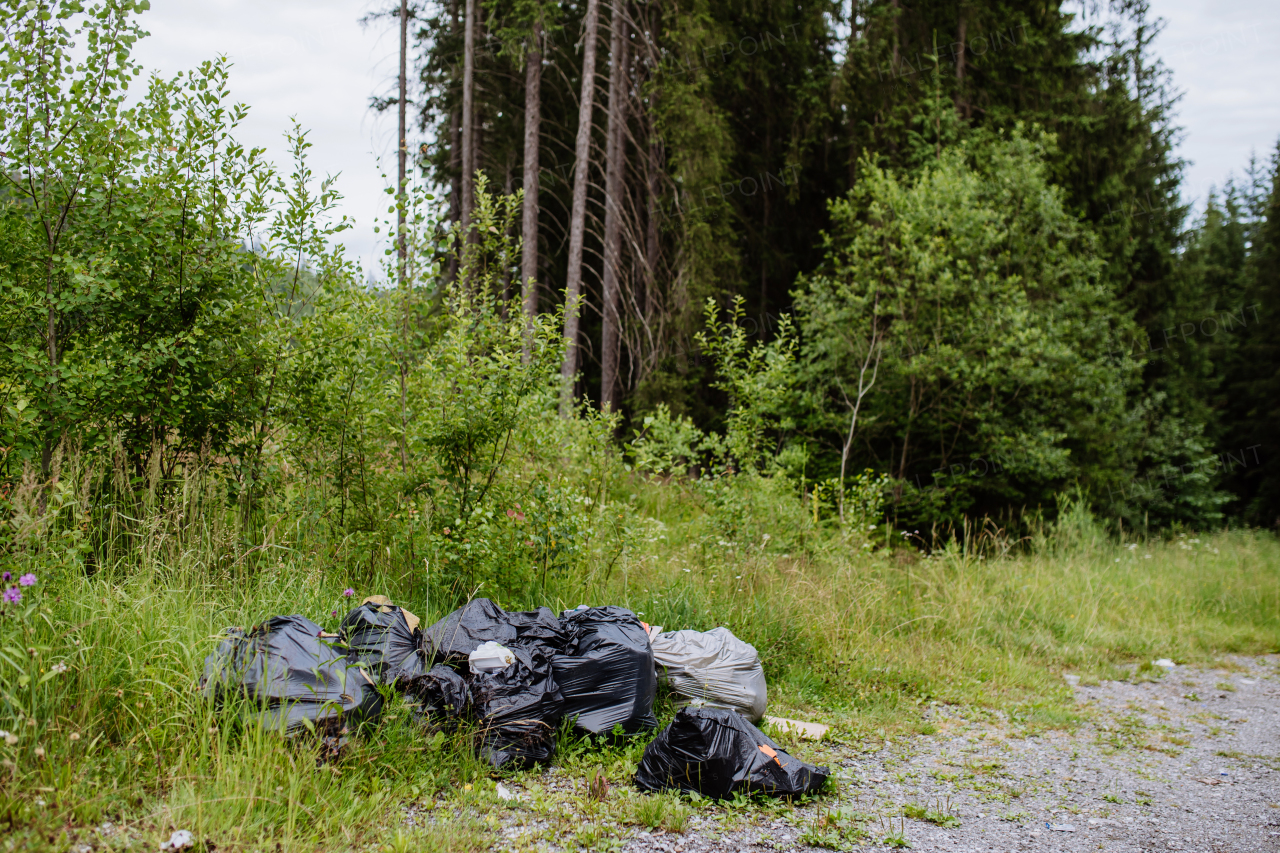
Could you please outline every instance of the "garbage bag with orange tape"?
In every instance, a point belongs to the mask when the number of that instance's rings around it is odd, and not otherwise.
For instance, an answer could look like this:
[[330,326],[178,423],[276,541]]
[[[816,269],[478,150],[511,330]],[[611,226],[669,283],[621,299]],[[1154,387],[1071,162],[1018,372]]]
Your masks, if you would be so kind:
[[678,711],[674,720],[646,749],[635,776],[636,785],[643,791],[681,790],[723,800],[740,792],[790,798],[821,791],[832,774],[827,768],[810,765],[792,756],[751,724],[737,711],[707,707],[686,707]]

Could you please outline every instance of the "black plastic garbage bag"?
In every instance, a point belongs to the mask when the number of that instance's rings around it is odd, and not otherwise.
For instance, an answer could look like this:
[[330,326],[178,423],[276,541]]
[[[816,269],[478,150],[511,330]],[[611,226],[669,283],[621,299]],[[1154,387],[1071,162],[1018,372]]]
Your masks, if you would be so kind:
[[512,645],[510,649],[517,661],[499,671],[472,674],[469,684],[473,710],[481,727],[480,755],[497,769],[528,769],[539,763],[548,763],[555,754],[556,732],[564,713],[564,699],[556,682],[549,656],[540,647]]
[[593,734],[608,734],[619,724],[626,735],[657,728],[657,721],[652,710],[658,681],[647,630],[632,612],[621,607],[609,606],[568,612],[561,618],[568,635],[563,654],[553,656],[554,674],[565,700],[565,717],[575,719],[577,729]]
[[246,714],[261,721],[268,728],[294,734],[310,729],[332,736],[360,722],[376,720],[382,709],[382,697],[369,676],[350,651],[323,635],[321,627],[302,616],[276,616],[246,632],[237,628],[229,629],[216,650],[206,658],[201,688],[206,697],[220,704],[240,695],[246,702]]
[[339,628],[339,642],[356,654],[358,660],[367,666],[375,678],[386,684],[397,684],[426,673],[425,661],[421,648],[421,632],[417,617],[381,596],[377,596],[367,600],[346,615]]
[[807,764],[788,754],[735,710],[685,707],[678,711],[674,720],[646,749],[635,776],[636,785],[643,791],[677,790],[693,792],[716,799],[724,799],[739,792],[784,797],[792,797],[819,791],[831,776],[828,769]]
[[401,682],[405,687],[405,694],[415,719],[437,729],[453,729],[467,711],[470,703],[470,693],[464,678],[456,670],[439,663],[428,672]]
[[424,631],[423,644],[426,660],[437,662],[464,662],[476,648],[486,641],[493,641],[508,647],[518,644],[541,646],[547,654],[561,651],[566,637],[560,621],[550,609],[544,607],[532,612],[507,613],[488,598],[474,599]]

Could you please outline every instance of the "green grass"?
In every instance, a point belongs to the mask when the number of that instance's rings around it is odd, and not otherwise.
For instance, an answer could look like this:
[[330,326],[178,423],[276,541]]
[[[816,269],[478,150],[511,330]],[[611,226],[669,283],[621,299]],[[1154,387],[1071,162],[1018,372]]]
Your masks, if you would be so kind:
[[[604,748],[565,738],[559,762],[573,781],[603,773],[611,787],[601,802],[573,794],[576,820],[566,816],[563,795],[537,794],[517,806],[497,800],[488,771],[473,758],[465,732],[448,739],[424,737],[396,701],[375,728],[355,734],[342,758],[322,765],[305,737],[289,742],[211,712],[193,689],[221,628],[250,625],[276,613],[301,613],[332,629],[348,607],[341,590],[388,594],[429,621],[445,612],[413,574],[371,575],[335,568],[326,550],[296,539],[278,548],[278,559],[233,565],[233,547],[205,534],[138,550],[136,558],[93,574],[51,568],[28,593],[25,618],[11,607],[0,620],[0,727],[17,739],[0,745],[0,824],[23,849],[63,849],[105,822],[135,841],[154,846],[174,828],[188,829],[223,850],[404,849],[476,851],[487,846],[492,827],[484,823],[454,824],[468,810],[522,809],[551,823],[550,835],[608,848],[615,823],[681,833],[698,810],[722,807],[670,797],[642,797],[628,785],[643,743]],[[913,548],[882,549],[883,527],[872,541],[812,523],[803,507],[746,489],[709,501],[684,485],[631,485],[610,504],[630,530],[624,550],[588,558],[582,572],[537,592],[491,593],[506,607],[619,602],[668,629],[726,626],[758,647],[766,663],[772,712],[836,724],[839,740],[903,738],[928,729],[920,713],[931,701],[1003,709],[1026,728],[1072,725],[1079,718],[1060,674],[1064,669],[1094,678],[1144,676],[1132,667],[1159,657],[1207,663],[1226,653],[1262,653],[1280,650],[1280,546],[1270,534],[1243,532],[1202,535],[1197,549],[1150,541],[1132,549],[1101,536],[1048,536],[1030,546],[1003,550],[997,535],[923,554]],[[810,830],[814,842],[842,848],[865,833],[858,820],[838,814]],[[440,819],[412,831],[401,824],[402,807],[409,802],[435,805]],[[522,777],[530,791],[541,790],[538,773]]]

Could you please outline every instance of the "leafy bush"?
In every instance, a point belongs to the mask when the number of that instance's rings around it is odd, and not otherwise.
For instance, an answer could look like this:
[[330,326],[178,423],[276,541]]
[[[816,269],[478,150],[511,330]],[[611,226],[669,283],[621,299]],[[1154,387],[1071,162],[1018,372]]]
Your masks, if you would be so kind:
[[1141,364],[1116,344],[1136,332],[1133,320],[1112,295],[1090,233],[1065,209],[1061,192],[1049,183],[1042,160],[1044,142],[1019,134],[1012,138],[969,143],[946,150],[916,176],[901,177],[867,164],[865,179],[845,198],[831,202],[833,229],[825,238],[826,265],[801,281],[795,293],[798,324],[803,333],[800,379],[814,413],[810,428],[839,436],[840,445],[896,478],[896,512],[917,521],[958,523],[963,514],[995,513],[1003,506],[1044,504],[1069,483],[1080,482],[1099,502],[1134,473],[1142,420],[1133,412]]

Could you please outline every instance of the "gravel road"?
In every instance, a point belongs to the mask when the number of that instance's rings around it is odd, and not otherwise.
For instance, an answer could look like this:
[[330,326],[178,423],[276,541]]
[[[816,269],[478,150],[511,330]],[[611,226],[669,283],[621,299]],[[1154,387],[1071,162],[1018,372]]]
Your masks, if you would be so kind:
[[[841,783],[839,795],[799,807],[698,808],[681,832],[649,831],[616,819],[625,809],[594,808],[561,770],[511,783],[517,799],[500,806],[499,848],[572,850],[580,845],[669,853],[800,850],[819,844],[830,849],[906,847],[919,851],[1202,851],[1244,853],[1280,851],[1280,657],[1227,659],[1221,669],[1203,670],[1178,665],[1156,680],[1075,686],[1074,693],[1083,723],[1070,730],[1030,728],[997,712],[960,712],[942,705],[929,709],[937,732],[881,747],[820,743],[795,744],[794,755],[835,770]],[[638,797],[615,786],[609,798]]]
[[[1027,738],[1001,714],[977,720],[933,709],[938,732],[900,748],[864,754],[845,748],[809,752],[840,771],[845,784],[837,805],[873,817],[861,823],[872,845],[895,833],[920,851],[1207,851],[1280,851],[1280,685],[1276,658],[1231,660],[1231,669],[1198,671],[1176,666],[1156,683],[1109,682],[1075,689],[1076,700],[1089,721],[1072,732],[1051,731]],[[807,848],[799,839],[821,815],[811,806],[808,828],[804,818],[767,823],[709,839],[694,829],[679,841],[651,836],[633,838],[627,850],[667,849],[682,852]],[[946,828],[921,820],[888,818],[909,804],[958,818],[960,826]]]

